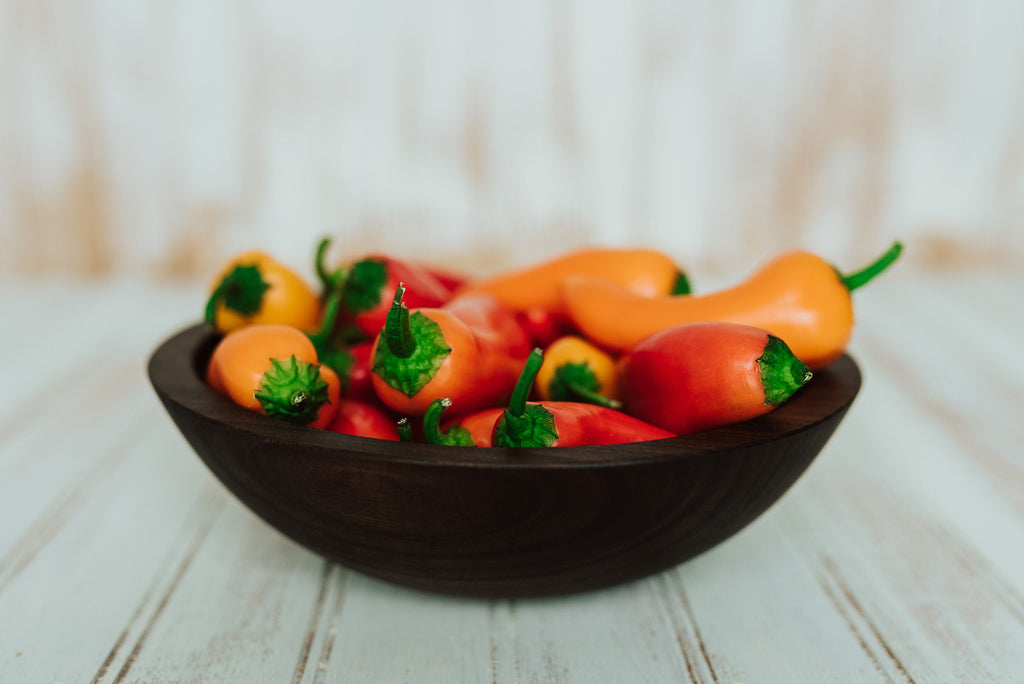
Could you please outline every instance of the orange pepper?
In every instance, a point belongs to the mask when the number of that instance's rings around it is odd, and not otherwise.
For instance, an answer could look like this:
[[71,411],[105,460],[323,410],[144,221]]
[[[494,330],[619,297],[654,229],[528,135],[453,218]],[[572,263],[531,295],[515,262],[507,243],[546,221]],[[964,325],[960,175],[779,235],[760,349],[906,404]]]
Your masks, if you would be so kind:
[[538,310],[562,314],[565,310],[560,287],[563,281],[569,276],[599,276],[638,295],[653,296],[674,293],[682,294],[688,292],[688,283],[672,259],[659,251],[639,248],[586,248],[521,269],[474,281],[462,288],[458,293],[481,292],[494,296],[507,308],[520,312]]
[[854,321],[850,292],[866,283],[896,260],[903,248],[898,241],[870,266],[844,277],[820,257],[805,251],[793,251],[775,258],[745,281],[731,288],[700,296],[642,297],[606,279],[581,277],[567,280],[562,289],[570,316],[584,334],[599,345],[615,350],[626,350],[654,333],[679,324],[701,321],[732,322],[761,328],[783,339],[798,358],[813,369],[824,367],[843,354],[850,338]]
[[234,257],[221,270],[213,281],[205,312],[205,320],[219,332],[226,333],[249,325],[264,324],[288,325],[303,330],[312,330],[318,325],[321,311],[321,298],[296,272],[261,251],[249,251]]
[[544,350],[544,361],[536,377],[535,390],[541,400],[574,401],[617,407],[617,377],[616,362],[613,356],[578,336],[568,335],[555,340]]
[[230,399],[242,407],[291,422],[324,429],[331,421],[339,404],[340,384],[337,374],[326,365],[319,364],[315,347],[306,334],[296,328],[279,325],[251,325],[227,334],[215,347],[207,367],[206,378],[208,385],[217,393]]

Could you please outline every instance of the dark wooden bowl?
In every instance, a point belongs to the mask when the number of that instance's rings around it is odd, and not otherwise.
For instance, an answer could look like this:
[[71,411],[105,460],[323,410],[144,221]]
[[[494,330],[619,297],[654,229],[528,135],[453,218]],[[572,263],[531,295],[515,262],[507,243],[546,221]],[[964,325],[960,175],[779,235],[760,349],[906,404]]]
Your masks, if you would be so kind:
[[209,469],[250,509],[293,540],[352,569],[402,585],[430,591],[475,596],[533,596],[572,593],[626,582],[672,567],[716,545],[752,521],[781,497],[822,449],[860,390],[861,378],[857,365],[847,355],[822,371],[789,402],[763,418],[690,436],[628,445],[519,450],[408,444],[343,435],[282,422],[238,407],[205,387],[201,372],[218,338],[199,324],[172,336],[153,353],[148,370],[152,384],[174,422]]

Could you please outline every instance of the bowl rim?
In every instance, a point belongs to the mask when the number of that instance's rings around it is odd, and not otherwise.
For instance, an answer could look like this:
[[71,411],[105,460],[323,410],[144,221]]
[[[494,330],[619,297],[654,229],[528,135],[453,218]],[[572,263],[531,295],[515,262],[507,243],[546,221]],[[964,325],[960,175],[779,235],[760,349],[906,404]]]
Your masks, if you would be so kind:
[[[311,454],[335,451],[350,457],[354,454],[376,461],[425,466],[480,468],[564,468],[615,466],[702,457],[782,440],[811,428],[848,409],[861,389],[862,377],[858,365],[848,353],[815,373],[815,377],[788,401],[767,414],[753,419],[684,436],[624,444],[543,448],[464,447],[418,443],[411,445],[387,440],[343,434],[286,422],[244,408],[217,394],[205,383],[201,372],[221,335],[202,322],[186,326],[159,343],[147,361],[147,374],[154,389],[165,405],[169,402],[205,420],[271,443],[287,444],[290,449],[305,447]],[[789,423],[786,418],[815,402],[820,402],[812,420]],[[783,425],[765,437],[766,426]],[[838,385],[838,391],[826,388],[825,384]]]

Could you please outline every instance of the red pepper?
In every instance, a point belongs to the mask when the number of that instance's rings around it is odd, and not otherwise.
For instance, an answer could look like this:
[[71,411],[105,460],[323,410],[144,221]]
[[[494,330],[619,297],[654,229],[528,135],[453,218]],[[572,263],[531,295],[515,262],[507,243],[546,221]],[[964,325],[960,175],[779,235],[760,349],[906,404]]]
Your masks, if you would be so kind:
[[575,328],[570,317],[565,314],[536,307],[517,312],[521,323],[530,336],[533,346],[545,348],[556,340],[574,332]]
[[391,303],[390,297],[400,282],[411,288],[407,305],[414,308],[423,307],[439,307],[452,298],[453,290],[442,283],[426,268],[416,263],[378,254],[371,254],[347,266],[331,272],[324,267],[323,258],[330,240],[324,239],[317,248],[316,269],[326,293],[340,287],[341,293],[342,316],[338,328],[344,331],[347,338],[372,339],[379,333],[385,322]]
[[369,360],[373,349],[373,343],[368,341],[348,346],[347,351],[351,360],[347,373],[347,377],[343,378],[343,386],[342,397],[346,398],[366,400],[376,400],[376,395],[373,388],[370,372]]
[[464,274],[431,265],[423,264],[419,264],[426,270],[440,283],[453,292],[466,285],[469,281],[469,277]]
[[675,437],[674,433],[611,408],[585,403],[552,401],[530,402],[526,401],[538,372],[543,363],[543,352],[536,348],[530,355],[515,388],[509,405],[493,428],[492,443],[494,447],[538,447],[603,445],[647,441]]
[[743,421],[767,413],[785,401],[811,378],[811,372],[805,364],[795,357],[783,340],[759,328],[731,323],[699,322],[675,326],[654,334],[634,346],[619,362],[619,388],[624,410],[641,419],[680,434],[689,434],[712,427]]
[[369,403],[353,399],[341,399],[333,419],[326,429],[339,433],[395,441],[399,441],[399,433],[396,419],[383,410]]
[[508,399],[530,347],[528,336],[512,312],[504,308],[494,297],[484,294],[460,296],[442,308],[420,308],[411,313],[403,301],[406,288],[399,284],[383,331],[378,336],[371,359],[372,379],[375,391],[383,403],[400,415],[422,416],[435,399],[448,396],[461,414],[503,404]]

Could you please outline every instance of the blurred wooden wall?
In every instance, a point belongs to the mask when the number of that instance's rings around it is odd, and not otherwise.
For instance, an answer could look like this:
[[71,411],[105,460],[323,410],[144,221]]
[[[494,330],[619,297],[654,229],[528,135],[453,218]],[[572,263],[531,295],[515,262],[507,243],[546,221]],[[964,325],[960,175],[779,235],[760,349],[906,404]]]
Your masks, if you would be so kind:
[[335,235],[338,254],[380,249],[480,267],[526,261],[587,243],[661,246],[685,263],[750,266],[774,250],[799,246],[821,251],[839,264],[858,265],[899,237],[908,242],[907,260],[926,265],[1021,266],[1024,247],[1024,2],[756,1],[411,0],[292,2],[213,0],[152,3],[109,0],[0,0],[0,275],[40,273],[200,275],[237,250],[258,245],[301,266],[320,235]]

